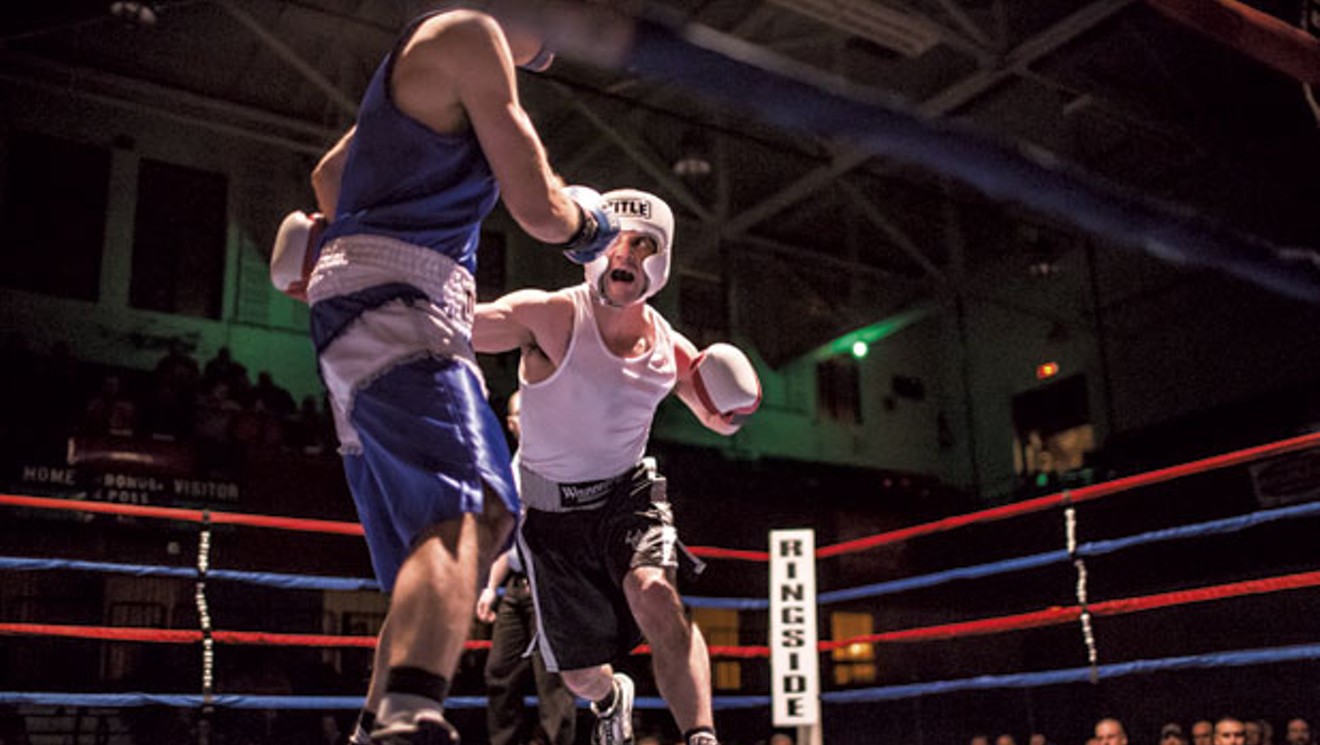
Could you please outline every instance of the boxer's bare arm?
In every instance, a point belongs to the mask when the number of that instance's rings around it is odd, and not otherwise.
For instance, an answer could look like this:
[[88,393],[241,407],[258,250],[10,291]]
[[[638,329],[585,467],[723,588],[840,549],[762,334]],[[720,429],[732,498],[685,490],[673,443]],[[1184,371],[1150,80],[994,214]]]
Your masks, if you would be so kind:
[[476,351],[484,353],[499,353],[536,346],[555,364],[563,360],[572,333],[573,321],[573,302],[562,294],[530,289],[510,293],[492,302],[477,304],[473,330],[473,346]]
[[467,11],[447,12],[423,24],[401,53],[393,77],[394,94],[400,109],[439,132],[455,132],[471,125],[501,188],[502,198],[511,215],[529,235],[548,243],[564,243],[576,232],[581,216],[577,206],[562,193],[563,181],[552,172],[545,149],[518,98],[513,60],[503,33],[496,21],[483,14]]
[[348,149],[356,130],[355,126],[347,131],[340,139],[321,159],[313,170],[311,180],[319,211],[329,219],[333,219],[337,205]]
[[487,579],[479,596],[476,608],[476,615],[479,620],[485,623],[492,623],[495,619],[494,607],[497,596],[497,590],[504,582],[509,572],[509,552],[505,551],[492,564]]

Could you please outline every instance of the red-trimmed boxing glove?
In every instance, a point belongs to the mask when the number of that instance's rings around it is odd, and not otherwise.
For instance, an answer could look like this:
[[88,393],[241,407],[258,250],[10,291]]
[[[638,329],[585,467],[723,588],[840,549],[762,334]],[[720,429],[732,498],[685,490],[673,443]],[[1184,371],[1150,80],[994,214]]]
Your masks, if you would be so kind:
[[272,283],[279,291],[293,298],[306,302],[307,282],[318,257],[320,238],[329,222],[319,213],[308,213],[296,211],[287,215],[280,225],[271,255],[270,266],[270,275]]

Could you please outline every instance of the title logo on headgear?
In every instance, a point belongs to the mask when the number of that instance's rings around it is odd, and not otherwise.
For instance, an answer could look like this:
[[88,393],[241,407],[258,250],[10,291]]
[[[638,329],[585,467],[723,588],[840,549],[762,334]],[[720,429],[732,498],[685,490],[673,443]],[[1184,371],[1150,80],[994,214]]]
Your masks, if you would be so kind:
[[639,199],[614,199],[606,201],[605,206],[620,217],[629,217],[649,220],[652,215],[651,204],[649,200]]

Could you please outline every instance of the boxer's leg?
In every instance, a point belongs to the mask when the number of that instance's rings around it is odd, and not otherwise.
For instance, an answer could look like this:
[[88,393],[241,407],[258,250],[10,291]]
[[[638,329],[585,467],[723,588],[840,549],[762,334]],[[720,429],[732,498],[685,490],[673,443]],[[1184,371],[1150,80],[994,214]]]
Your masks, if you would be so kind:
[[668,704],[681,731],[685,733],[703,729],[713,733],[714,722],[711,701],[710,667],[707,647],[701,632],[686,616],[681,599],[674,585],[674,570],[643,566],[632,570],[624,582],[624,588],[635,617],[652,649],[652,659],[657,687]]

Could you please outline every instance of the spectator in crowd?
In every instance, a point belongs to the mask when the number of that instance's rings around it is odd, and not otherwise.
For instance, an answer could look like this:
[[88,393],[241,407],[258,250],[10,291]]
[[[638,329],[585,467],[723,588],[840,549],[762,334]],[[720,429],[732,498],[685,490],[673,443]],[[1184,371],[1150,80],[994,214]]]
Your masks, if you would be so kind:
[[1159,740],[1161,745],[1187,745],[1188,741],[1180,724],[1173,722],[1168,722],[1161,727]]
[[245,377],[247,371],[233,359],[229,347],[222,345],[211,359],[207,361],[203,369],[203,385],[209,387],[218,382],[230,382],[241,373]]
[[1308,721],[1302,718],[1294,718],[1288,721],[1285,736],[1287,745],[1313,745],[1310,727]]
[[1032,733],[1029,737],[1029,745],[1049,745],[1048,738],[1042,733]]
[[186,344],[182,341],[176,339],[171,342],[165,355],[159,360],[155,369],[156,384],[169,383],[184,389],[194,389],[199,381],[200,374],[199,367],[195,359],[188,353]]
[[1015,738],[1010,734],[1005,733],[998,735],[995,741],[995,745],[1016,745]]
[[231,418],[229,430],[229,440],[235,447],[235,452],[245,456],[249,454],[273,447],[278,448],[282,443],[282,437],[278,430],[278,421],[265,410],[262,404],[250,396],[235,400],[240,405]]
[[1215,723],[1213,745],[1245,745],[1246,739],[1246,729],[1244,721],[1233,717],[1223,717]]
[[1260,720],[1244,720],[1244,728],[1246,745],[1263,745],[1263,730]]
[[230,424],[235,412],[239,411],[241,407],[231,394],[228,384],[220,382],[209,387],[198,400],[198,411],[196,433],[200,439],[223,443],[229,441]]
[[1214,723],[1208,720],[1199,720],[1193,724],[1191,729],[1192,745],[1212,745],[1214,728]]
[[333,442],[333,426],[325,412],[319,407],[317,397],[310,395],[303,398],[297,413],[290,423],[289,444],[294,448],[307,455],[314,455],[326,452],[328,444]]
[[151,398],[145,405],[142,423],[144,433],[154,437],[165,437],[177,440],[190,436],[194,423],[195,401],[200,378],[199,368],[195,360],[187,353],[183,342],[176,340],[170,344],[169,351],[158,362],[154,371]]
[[85,406],[82,429],[86,434],[99,435],[108,434],[120,436],[131,436],[136,428],[137,408],[133,400],[124,392],[120,378],[114,374],[103,377],[99,390]]
[[285,419],[294,415],[297,407],[291,394],[285,389],[275,384],[270,372],[264,370],[259,372],[257,384],[253,389],[254,401],[259,404],[267,412],[278,419]]
[[976,733],[970,737],[968,745],[990,745],[990,740],[989,735],[981,733]]
[[232,397],[227,383],[217,382],[204,391],[198,400],[195,424],[195,431],[199,460],[203,468],[212,473],[221,473],[235,464],[236,450],[231,439],[232,423],[243,407]]
[[1094,730],[1094,736],[1099,745],[1127,745],[1128,739],[1124,726],[1118,719],[1110,717],[1099,720],[1096,724]]
[[315,742],[319,745],[346,745],[348,736],[344,733],[340,723],[334,714],[321,714],[319,721],[320,727],[319,733],[320,737]]

